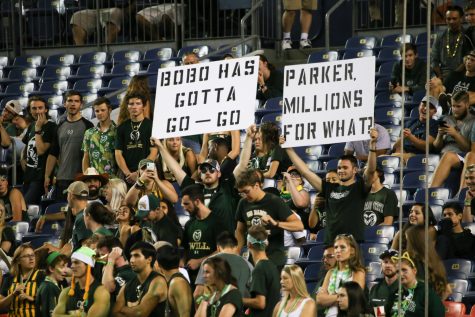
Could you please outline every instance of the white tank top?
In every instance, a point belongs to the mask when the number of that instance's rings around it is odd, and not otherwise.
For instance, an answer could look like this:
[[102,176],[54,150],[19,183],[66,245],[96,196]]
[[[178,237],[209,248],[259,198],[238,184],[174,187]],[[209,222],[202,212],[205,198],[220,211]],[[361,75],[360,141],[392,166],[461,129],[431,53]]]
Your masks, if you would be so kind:
[[288,313],[283,310],[280,313],[277,317],[303,317],[302,315],[302,311],[305,304],[308,300],[311,300],[311,298],[305,298],[293,311]]

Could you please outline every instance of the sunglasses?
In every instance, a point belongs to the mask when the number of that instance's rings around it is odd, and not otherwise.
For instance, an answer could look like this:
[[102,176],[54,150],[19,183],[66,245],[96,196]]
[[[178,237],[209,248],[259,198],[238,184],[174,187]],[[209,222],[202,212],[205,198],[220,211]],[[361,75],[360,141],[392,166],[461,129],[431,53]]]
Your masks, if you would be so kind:
[[215,173],[217,171],[216,168],[213,167],[208,165],[204,165],[206,166],[200,166],[199,169],[200,173],[204,174],[208,172],[211,173]]

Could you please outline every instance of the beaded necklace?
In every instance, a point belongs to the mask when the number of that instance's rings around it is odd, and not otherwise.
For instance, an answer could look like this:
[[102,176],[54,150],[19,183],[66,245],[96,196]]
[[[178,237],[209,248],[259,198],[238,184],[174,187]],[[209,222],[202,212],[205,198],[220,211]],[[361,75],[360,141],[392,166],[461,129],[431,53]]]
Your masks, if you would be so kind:
[[[288,314],[295,310],[297,306],[297,305],[301,299],[300,295],[299,297],[298,295],[294,300],[287,312],[287,314]],[[285,298],[285,303],[283,304],[279,310],[278,314],[276,315],[277,317],[281,316],[281,314],[284,310],[287,305],[288,301],[290,297],[291,296],[287,296],[286,300]]]
[[456,55],[458,47],[459,46],[462,35],[462,34],[460,31],[458,34],[455,42],[455,46],[453,51],[451,54],[450,49],[450,31],[448,31],[447,34],[447,39],[446,48],[448,57],[452,58]]

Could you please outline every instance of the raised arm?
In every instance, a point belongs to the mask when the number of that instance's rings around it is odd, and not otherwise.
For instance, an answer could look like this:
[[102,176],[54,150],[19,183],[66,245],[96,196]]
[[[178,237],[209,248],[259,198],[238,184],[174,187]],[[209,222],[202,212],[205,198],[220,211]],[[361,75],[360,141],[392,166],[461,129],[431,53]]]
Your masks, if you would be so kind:
[[374,128],[373,127],[370,131],[370,138],[369,153],[368,157],[367,166],[364,173],[364,179],[366,187],[371,187],[373,180],[373,176],[376,170],[376,159],[377,155],[376,150],[376,144],[378,136],[378,131]]
[[251,156],[252,148],[252,143],[254,139],[257,132],[257,129],[255,124],[250,125],[246,130],[246,136],[241,153],[239,163],[236,167],[233,172],[235,178],[236,178],[247,170],[248,164]]
[[158,150],[163,160],[166,164],[175,177],[180,186],[183,181],[183,180],[186,176],[186,174],[181,167],[178,162],[174,159],[160,140],[153,138],[152,139],[152,143]]

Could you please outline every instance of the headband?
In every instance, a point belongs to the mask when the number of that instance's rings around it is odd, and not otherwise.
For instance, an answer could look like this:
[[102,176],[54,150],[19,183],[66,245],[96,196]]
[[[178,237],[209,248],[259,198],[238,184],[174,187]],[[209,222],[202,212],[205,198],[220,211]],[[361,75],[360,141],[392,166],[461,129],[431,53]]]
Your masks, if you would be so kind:
[[407,251],[403,253],[402,256],[392,256],[391,259],[393,262],[397,262],[399,260],[406,260],[411,264],[413,268],[417,268],[416,267],[413,261],[410,257],[408,252]]
[[247,237],[247,241],[253,245],[264,246],[265,248],[268,244],[268,240],[267,239],[263,240],[258,240],[250,235],[248,233]]
[[46,262],[50,267],[52,263],[53,261],[54,263],[54,261],[57,257],[61,255],[62,254],[56,251],[53,251],[53,252],[49,254],[46,260]]

